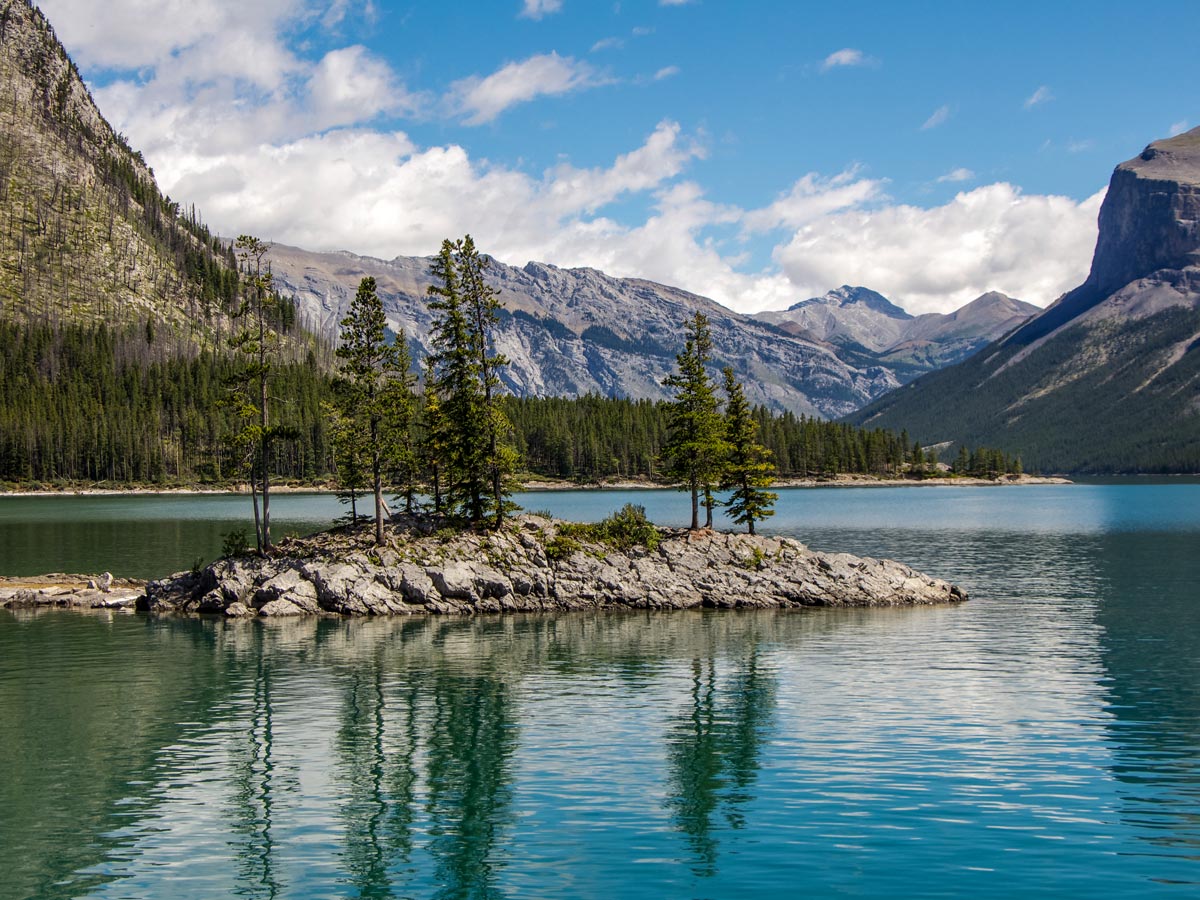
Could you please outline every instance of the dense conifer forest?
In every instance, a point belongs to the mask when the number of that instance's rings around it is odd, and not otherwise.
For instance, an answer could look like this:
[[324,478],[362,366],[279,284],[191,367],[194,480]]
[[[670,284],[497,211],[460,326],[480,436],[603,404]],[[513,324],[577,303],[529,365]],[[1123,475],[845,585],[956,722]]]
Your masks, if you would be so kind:
[[[0,370],[0,481],[19,483],[100,482],[115,484],[222,483],[239,477],[241,453],[230,439],[236,428],[236,410],[222,403],[226,384],[239,365],[229,354],[198,351],[186,342],[176,347],[149,322],[115,329],[105,325],[25,325],[0,321],[0,344],[4,349]],[[273,450],[272,469],[283,477],[313,482],[330,470],[327,430],[319,402],[329,396],[329,377],[323,374],[314,351],[280,365],[272,388],[300,433],[297,440],[282,442]]]
[[[25,324],[0,321],[0,482],[18,485],[69,483],[120,485],[225,484],[242,478],[242,453],[231,439],[238,427],[236,411],[221,402],[239,363],[227,353],[199,350],[184,338],[176,345],[163,326],[150,321],[137,326]],[[666,403],[585,395],[581,398],[503,398],[523,470],[535,476],[591,481],[611,477],[662,478],[661,453],[668,432]],[[914,449],[905,436],[758,408],[753,411],[761,442],[770,450],[781,477],[851,474],[897,475],[913,469]],[[295,428],[295,438],[277,443],[272,452],[271,473],[281,478],[315,484],[336,476],[330,427],[321,405],[334,399],[330,348],[316,344],[306,350],[297,345],[275,373],[271,394],[278,399],[281,418]],[[1017,463],[991,450],[967,454],[977,475],[1013,470]],[[920,469],[932,470],[923,451]]]

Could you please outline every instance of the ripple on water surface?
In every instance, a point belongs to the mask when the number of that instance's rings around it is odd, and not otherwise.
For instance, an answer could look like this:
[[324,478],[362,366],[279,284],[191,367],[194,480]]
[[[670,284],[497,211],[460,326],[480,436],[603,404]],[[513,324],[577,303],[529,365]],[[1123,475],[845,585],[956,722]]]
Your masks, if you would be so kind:
[[899,558],[966,585],[975,599],[962,607],[910,610],[576,615],[428,621],[229,623],[116,615],[0,614],[0,746],[7,772],[0,784],[0,839],[7,851],[2,897],[667,896],[671,897],[798,896],[1175,896],[1194,891],[1200,846],[1200,706],[1192,586],[1200,581],[1194,532],[1167,530],[1027,532],[994,517],[985,529],[806,526],[801,536],[814,545]]

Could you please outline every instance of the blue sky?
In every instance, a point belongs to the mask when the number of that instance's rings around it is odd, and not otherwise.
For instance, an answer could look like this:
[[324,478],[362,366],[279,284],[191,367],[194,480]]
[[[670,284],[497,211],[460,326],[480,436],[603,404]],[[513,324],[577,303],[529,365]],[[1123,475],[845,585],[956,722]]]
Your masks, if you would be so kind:
[[1155,139],[1200,124],[1200,57],[1182,49],[1177,38],[1200,24],[1196,3],[1162,2],[1142,8],[1103,2],[1039,4],[695,2],[536,0],[421,4],[365,0],[261,0],[252,6],[220,0],[39,0],[110,120],[144,151],[168,194],[195,205],[222,234],[251,231],[268,240],[382,256],[432,253],[442,237],[472,232],[481,246],[505,261],[585,265],[676,284],[745,311],[784,306],[847,282],[872,287],[914,312],[947,311],[993,288],[1044,305],[1083,278],[1095,239],[1095,217],[1112,167]]

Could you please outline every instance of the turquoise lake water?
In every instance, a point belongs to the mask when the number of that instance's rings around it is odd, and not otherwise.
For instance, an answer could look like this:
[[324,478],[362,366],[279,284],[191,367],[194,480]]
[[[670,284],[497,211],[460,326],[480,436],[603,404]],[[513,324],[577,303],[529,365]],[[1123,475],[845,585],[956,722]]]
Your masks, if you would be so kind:
[[[895,557],[967,587],[973,599],[962,607],[906,610],[569,614],[456,620],[239,622],[157,619],[132,614],[0,613],[0,845],[5,849],[0,898],[648,897],[1197,897],[1200,873],[1200,483],[1140,481],[1055,487],[785,490],[771,528],[821,548]],[[120,574],[156,574],[215,552],[245,500],[206,498],[0,498],[0,572],[109,569]],[[682,522],[687,501],[675,492],[528,494],[525,506],[594,519],[633,499],[660,522]],[[330,497],[286,496],[274,508],[285,531],[318,527],[338,510]]]

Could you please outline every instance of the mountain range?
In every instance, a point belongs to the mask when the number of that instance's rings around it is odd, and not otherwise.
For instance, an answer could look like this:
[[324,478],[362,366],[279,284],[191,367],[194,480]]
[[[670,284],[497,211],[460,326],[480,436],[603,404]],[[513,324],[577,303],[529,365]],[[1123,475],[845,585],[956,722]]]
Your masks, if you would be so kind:
[[[658,399],[668,396],[662,384],[682,346],[685,322],[698,310],[711,320],[716,365],[730,364],[747,381],[750,400],[776,409],[826,417],[845,415],[921,373],[958,360],[1029,318],[1038,308],[991,292],[953,314],[912,316],[870,289],[844,287],[781,312],[744,316],[695,293],[641,279],[617,278],[589,268],[566,269],[534,261],[518,268],[491,259],[488,276],[506,308],[497,337],[497,348],[508,357],[507,386],[517,395],[578,396],[588,393]],[[403,329],[418,356],[428,352],[429,315],[426,296],[431,259],[423,257],[398,257],[387,261],[343,252],[321,253],[276,244],[269,255],[277,285],[298,300],[301,313],[320,330],[333,334],[363,276],[375,277],[392,329]]]
[[[516,268],[491,259],[487,275],[505,307],[494,343],[510,362],[503,375],[507,388],[519,396],[580,396],[587,393],[655,399],[668,396],[662,382],[675,366],[675,355],[682,349],[685,323],[699,310],[711,323],[715,366],[731,365],[746,382],[751,401],[776,409],[829,418],[847,414],[899,384],[887,368],[872,364],[850,365],[828,344],[788,334],[769,324],[734,312],[706,298],[679,289],[639,279],[619,279],[589,268],[566,269],[534,262]],[[387,261],[340,252],[316,253],[276,244],[268,255],[278,288],[296,297],[302,314],[328,333],[337,325],[364,275],[374,277],[391,327],[406,334],[417,356],[428,353],[430,258],[400,257]]]
[[1099,234],[1088,279],[1028,322],[959,365],[928,374],[848,418],[855,423],[905,428],[924,443],[949,440],[998,446],[1023,455],[1027,466],[1070,471],[1200,471],[1200,132],[1199,128],[1148,145],[1142,153],[1116,167],[1099,216]]
[[[0,118],[0,182],[6,215],[0,218],[0,315],[22,322],[103,323],[152,329],[176,352],[219,344],[235,301],[237,279],[230,247],[210,234],[196,215],[162,194],[142,156],[105,121],[48,21],[28,0],[7,0],[0,12]],[[667,397],[662,384],[682,346],[685,322],[698,310],[712,321],[715,366],[730,364],[747,384],[749,399],[775,409],[828,418],[849,414],[914,376],[990,338],[1003,315],[973,315],[948,339],[935,327],[944,317],[912,317],[880,298],[863,317],[865,288],[832,307],[823,298],[799,304],[777,321],[739,314],[694,293],[636,278],[615,278],[593,269],[564,269],[534,261],[518,268],[493,261],[489,275],[506,308],[495,343],[511,362],[506,374],[507,387],[516,395]],[[279,289],[297,297],[303,318],[331,339],[363,275],[376,277],[393,329],[404,330],[418,356],[428,351],[429,258],[401,257],[386,262],[345,253],[316,253],[275,245],[270,259]],[[807,317],[800,326],[792,319],[822,303],[826,306],[822,329]]]
[[870,360],[889,369],[902,383],[928,371],[957,363],[1041,312],[1037,306],[990,291],[952,313],[913,316],[877,292],[867,288],[844,285],[821,297],[801,301],[785,310],[760,312],[754,318],[774,324],[791,334],[829,343],[837,347],[841,356],[849,361]]

